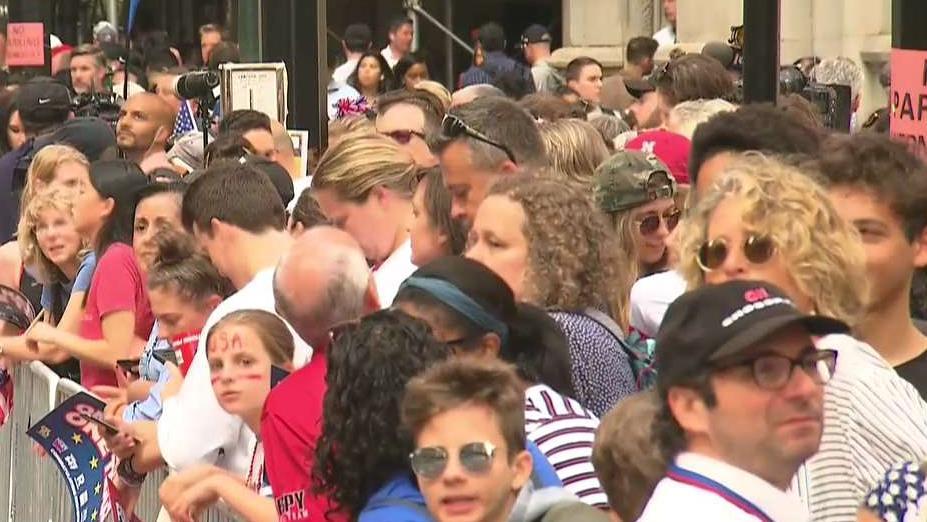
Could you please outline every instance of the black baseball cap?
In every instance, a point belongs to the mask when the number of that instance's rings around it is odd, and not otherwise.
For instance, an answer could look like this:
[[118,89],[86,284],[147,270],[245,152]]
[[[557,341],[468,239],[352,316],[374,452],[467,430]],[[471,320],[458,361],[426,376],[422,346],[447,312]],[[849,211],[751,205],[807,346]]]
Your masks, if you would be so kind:
[[22,119],[32,122],[43,123],[55,123],[65,121],[71,109],[71,100],[67,86],[49,77],[38,77],[30,80],[20,86],[15,95],[15,104]]
[[771,284],[758,281],[731,281],[717,285],[709,285],[682,295],[669,306],[656,339],[656,356],[657,386],[662,391],[686,380],[715,361],[726,359],[752,347],[785,328],[794,325],[802,326],[810,335],[824,335],[847,332],[850,328],[841,321],[830,317],[802,314],[783,291]]
[[521,41],[523,45],[526,45],[545,42],[551,42],[552,38],[550,32],[545,26],[538,24],[533,24],[524,31],[522,35]]

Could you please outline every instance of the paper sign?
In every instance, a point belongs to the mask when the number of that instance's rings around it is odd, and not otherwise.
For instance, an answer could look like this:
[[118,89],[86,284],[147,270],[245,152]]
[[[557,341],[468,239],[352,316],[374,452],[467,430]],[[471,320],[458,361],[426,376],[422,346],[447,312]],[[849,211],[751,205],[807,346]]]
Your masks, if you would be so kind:
[[45,62],[44,43],[44,23],[9,23],[7,27],[6,65],[11,66],[43,66]]
[[298,163],[297,167],[300,177],[308,176],[309,154],[308,148],[309,140],[309,131],[305,130],[294,130],[288,129],[287,131],[293,144],[295,155],[294,160]]
[[37,442],[56,463],[68,486],[74,511],[74,522],[88,522],[104,520],[110,509],[104,497],[108,492],[106,485],[107,475],[113,459],[95,425],[84,419],[81,415],[101,416],[104,403],[89,394],[81,392],[68,399],[27,430],[27,434]]
[[917,50],[893,49],[891,56],[891,80],[890,115],[891,135],[909,143],[921,158],[927,159],[927,51]]

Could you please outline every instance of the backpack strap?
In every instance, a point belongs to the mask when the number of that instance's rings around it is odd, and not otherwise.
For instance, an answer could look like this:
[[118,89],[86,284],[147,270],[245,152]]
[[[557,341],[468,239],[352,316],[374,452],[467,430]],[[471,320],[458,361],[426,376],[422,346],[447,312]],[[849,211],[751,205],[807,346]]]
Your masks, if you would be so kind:
[[623,345],[626,345],[625,335],[618,324],[609,316],[596,308],[586,308],[583,313],[604,328]]

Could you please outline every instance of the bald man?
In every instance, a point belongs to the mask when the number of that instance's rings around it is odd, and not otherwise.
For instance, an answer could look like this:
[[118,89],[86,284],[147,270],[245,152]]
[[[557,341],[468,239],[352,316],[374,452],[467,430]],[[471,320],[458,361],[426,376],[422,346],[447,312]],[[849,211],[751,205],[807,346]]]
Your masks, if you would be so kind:
[[271,120],[271,126],[274,146],[276,153],[275,161],[283,167],[290,175],[294,180],[300,177],[299,164],[296,157],[296,153],[293,142],[284,125],[276,120]]
[[328,226],[317,226],[310,229],[297,239],[278,264],[274,279],[274,297],[278,313],[292,325],[299,335],[313,346],[313,356],[308,364],[285,379],[272,391],[265,403],[261,426],[265,468],[275,499],[279,520],[294,521],[321,521],[333,505],[328,498],[313,492],[311,479],[316,443],[320,434],[327,369],[327,352],[332,328],[359,319],[362,315],[379,309],[374,282],[362,251],[356,241],[345,232]]
[[172,107],[159,96],[153,93],[144,92],[132,95],[122,106],[116,128],[117,145],[130,161],[137,163],[146,174],[158,168],[172,168],[166,156],[166,145],[173,132],[173,125],[176,114]]

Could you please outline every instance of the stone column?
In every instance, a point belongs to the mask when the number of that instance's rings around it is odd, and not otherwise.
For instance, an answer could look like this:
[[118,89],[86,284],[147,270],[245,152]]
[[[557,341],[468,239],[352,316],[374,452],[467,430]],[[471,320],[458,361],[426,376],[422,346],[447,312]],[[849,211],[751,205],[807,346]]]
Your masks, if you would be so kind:
[[617,69],[623,62],[623,49],[625,38],[629,0],[563,0],[564,39],[564,47],[555,51],[550,63],[557,67],[563,67],[571,60],[579,56],[590,56],[600,61],[608,69]]

